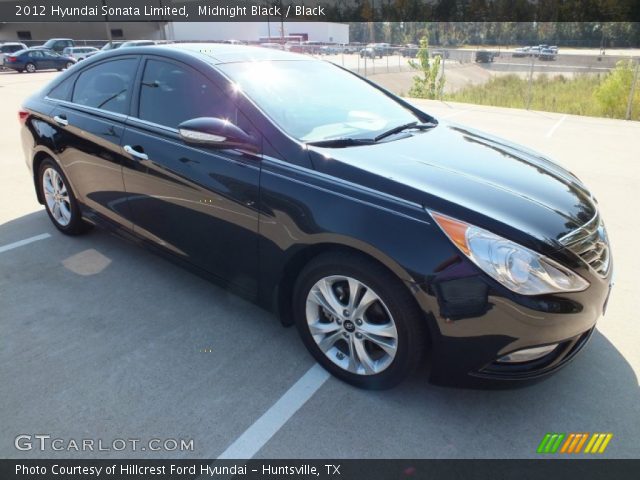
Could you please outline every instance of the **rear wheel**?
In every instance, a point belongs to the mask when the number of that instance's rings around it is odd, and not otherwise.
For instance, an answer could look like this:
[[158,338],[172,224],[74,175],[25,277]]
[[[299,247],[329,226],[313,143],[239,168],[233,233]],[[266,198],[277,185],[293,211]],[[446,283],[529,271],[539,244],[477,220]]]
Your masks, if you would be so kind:
[[427,346],[425,340],[424,321],[412,297],[402,282],[381,265],[357,254],[337,252],[322,255],[311,261],[301,273],[295,287],[293,304],[295,321],[303,342],[317,361],[332,374],[355,386],[372,389],[383,389],[393,387],[412,372],[419,363]]
[[25,70],[29,73],[33,73],[36,72],[36,65],[32,63],[27,63],[25,66]]
[[54,225],[62,232],[69,235],[78,235],[84,233],[90,229],[92,226],[84,221],[81,216],[77,201],[72,191],[69,187],[68,181],[59,166],[52,159],[47,159],[42,162],[39,172],[39,187],[43,196],[47,213]]
[[67,69],[71,68],[74,64],[73,62],[67,62],[65,66],[66,70]]

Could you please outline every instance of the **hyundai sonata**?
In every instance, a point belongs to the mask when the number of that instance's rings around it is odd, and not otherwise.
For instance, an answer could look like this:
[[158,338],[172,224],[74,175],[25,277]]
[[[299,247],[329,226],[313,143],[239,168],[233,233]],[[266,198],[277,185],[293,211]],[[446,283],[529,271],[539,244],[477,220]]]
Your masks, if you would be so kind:
[[184,44],[120,49],[94,56],[56,78],[50,85],[27,100],[20,112],[24,150],[37,195],[55,226],[65,234],[78,235],[97,224],[128,236],[277,313],[285,325],[296,325],[303,341],[315,359],[335,376],[360,387],[385,388],[398,383],[428,355],[432,382],[472,384],[496,380],[528,380],[556,371],[584,347],[605,309],[612,279],[612,263],[606,232],[594,197],[575,176],[539,154],[477,131],[441,121],[365,79],[333,64],[282,51],[233,45]]

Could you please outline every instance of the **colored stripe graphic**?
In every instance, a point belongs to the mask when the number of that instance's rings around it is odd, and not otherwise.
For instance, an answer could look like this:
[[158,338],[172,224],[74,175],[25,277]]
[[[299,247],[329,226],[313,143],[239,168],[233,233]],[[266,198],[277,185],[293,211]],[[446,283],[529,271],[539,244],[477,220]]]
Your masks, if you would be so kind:
[[589,435],[588,433],[582,433],[581,436],[582,437],[575,449],[574,453],[580,453],[584,444],[586,441]]
[[[613,433],[568,433],[570,434],[550,432],[545,434],[537,449],[537,453],[548,454],[560,453],[565,454],[575,454],[584,453],[599,454],[604,453],[610,442],[613,437]],[[586,443],[586,449],[582,450]]]
[[544,453],[544,451],[545,447],[551,436],[550,432],[549,434],[548,432],[543,438],[539,445],[537,449],[537,453]]

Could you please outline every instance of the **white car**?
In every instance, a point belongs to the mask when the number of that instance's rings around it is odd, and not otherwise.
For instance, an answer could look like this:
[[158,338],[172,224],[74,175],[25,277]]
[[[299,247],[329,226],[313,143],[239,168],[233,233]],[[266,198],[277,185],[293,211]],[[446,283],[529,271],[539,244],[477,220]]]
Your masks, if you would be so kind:
[[27,47],[24,43],[16,42],[8,42],[0,44],[0,66],[4,64],[4,59],[7,54],[11,54],[16,52],[22,50],[26,49]]
[[93,47],[67,47],[63,50],[62,54],[69,57],[73,58],[78,61],[80,61],[98,52],[98,49]]

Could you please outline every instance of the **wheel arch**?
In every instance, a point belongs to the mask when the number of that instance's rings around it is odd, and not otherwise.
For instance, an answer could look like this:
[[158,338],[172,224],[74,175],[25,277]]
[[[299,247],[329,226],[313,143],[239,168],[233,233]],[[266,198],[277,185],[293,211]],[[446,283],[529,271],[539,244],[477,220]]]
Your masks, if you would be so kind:
[[274,294],[274,306],[282,324],[286,326],[293,325],[292,308],[291,302],[296,281],[301,272],[309,262],[321,255],[331,252],[352,253],[380,265],[400,281],[409,292],[413,300],[415,307],[422,311],[408,284],[414,282],[409,273],[392,259],[380,252],[368,251],[348,244],[324,242],[309,245],[293,253],[286,261],[281,271]]
[[32,167],[33,181],[37,199],[40,204],[44,204],[44,199],[42,191],[39,184],[39,173],[42,163],[47,159],[53,160],[64,173],[68,184],[71,189],[74,196],[78,199],[77,191],[61,164],[52,151],[41,145],[34,153],[32,163]]

